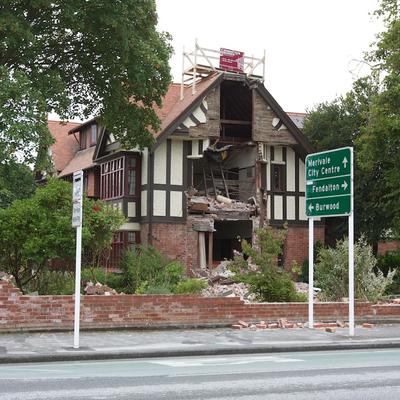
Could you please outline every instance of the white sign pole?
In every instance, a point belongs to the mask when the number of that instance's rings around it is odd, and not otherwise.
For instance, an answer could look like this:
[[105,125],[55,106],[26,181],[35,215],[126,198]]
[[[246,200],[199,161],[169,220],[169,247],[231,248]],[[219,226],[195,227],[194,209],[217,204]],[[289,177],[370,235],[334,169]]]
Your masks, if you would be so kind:
[[76,265],[75,274],[74,319],[74,339],[73,348],[78,350],[79,346],[80,313],[80,292],[81,270],[82,237],[82,202],[83,180],[83,171],[76,171],[73,176],[73,203],[72,226],[76,228]]
[[351,211],[348,220],[349,252],[348,251],[349,277],[349,336],[354,336],[355,333],[354,328],[354,184],[353,169],[354,165],[353,148],[350,148],[351,154],[351,193],[350,202]]
[[310,329],[313,329],[314,318],[313,311],[313,282],[314,262],[313,258],[314,254],[314,218],[310,216],[309,221],[309,287],[308,318],[308,324]]
[[81,250],[82,230],[82,226],[78,226],[76,230],[76,260],[75,283],[75,298],[74,321],[74,343],[73,348],[78,349],[79,347],[79,342],[80,320],[80,291],[81,269]]

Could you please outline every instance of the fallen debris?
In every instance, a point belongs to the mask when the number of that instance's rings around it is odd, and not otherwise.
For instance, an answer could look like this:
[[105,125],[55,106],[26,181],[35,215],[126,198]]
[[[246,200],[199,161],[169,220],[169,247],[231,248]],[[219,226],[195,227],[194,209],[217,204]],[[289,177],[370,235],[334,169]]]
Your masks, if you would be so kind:
[[367,328],[369,329],[374,328],[374,324],[368,323],[363,323],[362,326],[363,328]]
[[96,284],[91,283],[93,282],[88,282],[85,288],[84,289],[85,294],[88,295],[114,295],[118,294],[115,290],[109,287],[98,282],[96,282]]
[[331,327],[327,327],[326,326],[325,331],[329,333],[334,333],[336,332],[336,328]]
[[248,328],[250,324],[247,323],[247,322],[240,320],[238,322],[239,325],[245,328]]

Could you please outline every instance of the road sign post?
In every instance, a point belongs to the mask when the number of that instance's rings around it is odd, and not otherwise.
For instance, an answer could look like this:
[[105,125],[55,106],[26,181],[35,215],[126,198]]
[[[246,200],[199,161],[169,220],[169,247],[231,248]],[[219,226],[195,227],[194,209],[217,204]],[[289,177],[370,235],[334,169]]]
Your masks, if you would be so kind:
[[313,272],[314,264],[313,260],[314,240],[314,217],[321,217],[348,216],[349,236],[349,335],[354,336],[354,210],[354,205],[353,148],[349,147],[346,147],[337,149],[308,155],[305,162],[306,198],[306,214],[309,218],[309,327],[313,329]]
[[74,320],[74,339],[73,348],[78,349],[79,347],[80,314],[80,291],[81,269],[81,262],[82,222],[82,203],[83,181],[83,171],[81,170],[73,173],[73,195],[72,199],[73,203],[72,218],[72,227],[76,227],[76,258],[75,281],[75,289]]

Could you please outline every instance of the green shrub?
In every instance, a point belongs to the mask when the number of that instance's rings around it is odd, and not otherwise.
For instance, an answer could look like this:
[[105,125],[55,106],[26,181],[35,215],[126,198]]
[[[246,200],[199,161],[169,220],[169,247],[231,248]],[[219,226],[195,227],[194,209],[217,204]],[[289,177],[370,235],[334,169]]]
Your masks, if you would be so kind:
[[[336,248],[324,248],[320,249],[315,266],[315,285],[321,288],[321,299],[329,301],[339,301],[344,297],[348,297],[348,240],[337,241]],[[386,278],[381,270],[376,270],[377,261],[372,252],[372,248],[368,245],[362,236],[356,243],[354,247],[354,276],[355,298],[374,302],[384,294],[386,287],[392,283],[394,272],[389,271]]]
[[88,267],[83,269],[81,273],[82,291],[85,284],[90,281],[93,283],[99,282],[100,283],[108,286],[113,289],[114,289],[118,292],[123,292],[122,278],[121,274],[114,273],[108,272],[103,268],[99,267],[95,268]]
[[75,274],[71,272],[67,271],[59,271],[46,269],[40,274],[40,278],[32,282],[29,291],[33,292],[37,291],[39,295],[69,295],[74,293],[75,289]]
[[254,245],[252,246],[245,240],[242,241],[242,250],[243,254],[236,255],[229,266],[230,270],[236,274],[234,280],[248,284],[250,292],[254,294],[259,301],[270,302],[279,302],[296,301],[299,299],[293,282],[289,273],[277,265],[278,256],[281,252],[282,246],[286,236],[286,230],[279,230],[267,227],[262,229],[258,229],[256,232]]
[[393,282],[386,288],[386,294],[400,294],[400,249],[395,251],[388,251],[383,255],[379,256],[378,259],[377,268],[381,271],[386,277],[390,271],[395,271],[395,274],[393,278]]
[[264,302],[291,302],[298,301],[298,297],[296,291],[294,283],[288,273],[283,270],[271,270],[273,269],[264,271],[261,273],[249,273],[245,279],[245,283],[249,283],[251,293],[255,294],[257,299]]
[[202,290],[206,288],[208,286],[207,282],[203,279],[199,279],[189,278],[179,282],[175,285],[174,292],[174,293],[179,294],[200,294]]
[[146,247],[139,245],[130,249],[124,253],[120,266],[122,272],[121,277],[121,283],[126,293],[138,293],[138,289],[142,293],[150,288],[164,287],[169,288],[169,292],[172,292],[174,286],[182,279],[184,271],[184,265],[178,261],[171,261],[161,255],[159,251],[152,246]]
[[156,295],[169,294],[173,294],[169,285],[148,285],[147,282],[143,282],[137,289],[135,293],[136,294],[152,294]]

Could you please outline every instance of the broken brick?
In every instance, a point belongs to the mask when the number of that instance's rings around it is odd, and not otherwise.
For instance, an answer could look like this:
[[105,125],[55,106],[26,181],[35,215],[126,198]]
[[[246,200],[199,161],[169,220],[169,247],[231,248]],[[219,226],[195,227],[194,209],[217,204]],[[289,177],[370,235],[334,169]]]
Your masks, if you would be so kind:
[[337,327],[344,328],[345,328],[345,323],[343,321],[339,320],[337,320],[336,323]]
[[234,324],[233,326],[232,324],[232,329],[234,329],[241,330],[242,329],[242,325]]
[[249,324],[247,322],[240,320],[239,319],[238,324],[245,328],[248,328],[249,326]]
[[259,329],[265,329],[267,328],[267,324],[263,323],[258,323],[260,324],[256,324],[256,327]]
[[363,323],[362,326],[364,328],[373,328],[374,326],[373,324],[369,323]]
[[336,332],[336,328],[331,327],[327,327],[326,326],[325,331],[329,333],[334,333]]
[[272,329],[276,329],[280,327],[279,326],[278,323],[270,323],[269,325],[268,323],[268,328]]

